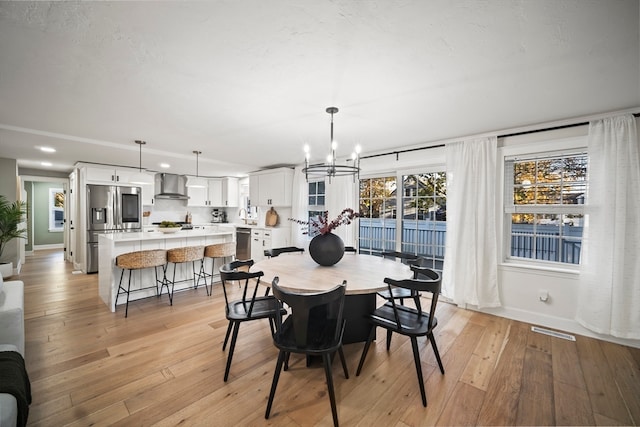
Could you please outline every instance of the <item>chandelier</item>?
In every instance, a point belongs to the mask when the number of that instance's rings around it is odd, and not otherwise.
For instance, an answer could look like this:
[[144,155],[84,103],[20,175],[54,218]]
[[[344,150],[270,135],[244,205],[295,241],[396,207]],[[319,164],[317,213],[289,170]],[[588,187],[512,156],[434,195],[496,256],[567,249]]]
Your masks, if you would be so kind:
[[360,168],[360,145],[355,146],[355,151],[350,155],[354,165],[340,164],[336,163],[336,153],[337,143],[334,137],[334,131],[333,116],[339,111],[337,107],[328,107],[325,111],[331,115],[330,142],[330,154],[327,156],[326,163],[318,164],[309,164],[310,156],[310,150],[308,145],[304,146],[305,156],[305,166],[303,170],[308,182],[310,178],[319,177],[329,177],[329,183],[332,177],[341,176],[353,176],[354,183],[359,176]]

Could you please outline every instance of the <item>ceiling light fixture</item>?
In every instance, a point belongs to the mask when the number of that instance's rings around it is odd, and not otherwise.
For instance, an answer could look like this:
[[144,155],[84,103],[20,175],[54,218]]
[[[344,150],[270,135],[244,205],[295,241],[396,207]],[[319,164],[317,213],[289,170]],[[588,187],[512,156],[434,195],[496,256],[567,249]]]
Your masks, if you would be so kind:
[[199,155],[203,153],[200,151],[194,150],[193,153],[196,154],[196,174],[195,178],[191,177],[188,178],[187,183],[187,187],[198,188],[205,188],[207,187],[207,183],[205,179],[199,177],[199,173],[198,169],[199,163]]
[[354,183],[359,176],[360,168],[360,145],[356,146],[351,158],[353,161],[353,165],[339,164],[336,163],[336,153],[337,143],[334,137],[334,133],[333,116],[339,111],[337,107],[327,107],[326,112],[331,115],[330,141],[330,153],[327,157],[326,163],[316,164],[309,164],[310,156],[309,146],[305,145],[304,149],[305,153],[305,167],[302,169],[308,182],[310,178],[317,177],[328,177],[330,183],[332,177],[341,176],[353,176]]
[[142,146],[146,144],[146,141],[139,140],[135,140],[135,143],[139,145],[139,171],[131,175],[130,181],[132,184],[141,185],[149,185],[153,184],[153,180],[151,176],[147,174],[142,172],[142,164],[141,166],[142,158]]
[[40,163],[42,164],[40,165],[47,167],[51,167],[52,165],[52,163],[51,162],[44,161]]
[[158,165],[162,168],[166,168],[164,169],[170,168],[170,164],[166,163],[161,163]]
[[43,147],[39,147],[40,150],[47,153],[52,153],[56,152],[56,149],[51,147],[41,146]]

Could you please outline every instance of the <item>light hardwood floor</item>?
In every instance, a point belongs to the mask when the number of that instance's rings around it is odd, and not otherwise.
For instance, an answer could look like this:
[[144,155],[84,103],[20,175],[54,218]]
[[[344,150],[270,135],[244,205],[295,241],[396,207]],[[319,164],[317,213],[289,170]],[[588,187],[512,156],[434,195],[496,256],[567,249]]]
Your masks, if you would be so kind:
[[[206,426],[271,425],[286,426],[333,425],[322,366],[305,367],[304,360],[292,356],[290,370],[282,374],[269,421],[263,417],[277,355],[266,320],[242,325],[228,383],[223,382],[226,353],[221,348],[227,326],[220,284],[209,298],[202,287],[176,294],[171,308],[166,296],[131,303],[126,320],[122,307],[112,314],[97,295],[97,275],[72,274],[72,267],[63,261],[61,251],[38,251],[28,258],[18,279],[25,281],[26,362],[32,385],[33,400],[28,424],[32,426],[93,425],[201,425]],[[509,425],[640,425],[640,350],[578,336],[575,343],[534,333],[528,324],[461,309],[442,302],[438,309],[439,325],[435,334],[446,373],[441,375],[427,340],[419,341],[429,407],[422,407],[409,340],[395,335],[390,352],[385,351],[384,331],[380,330],[360,376],[354,376],[362,347],[361,343],[344,346],[351,377],[345,380],[338,363],[333,366],[340,424],[344,426]]]

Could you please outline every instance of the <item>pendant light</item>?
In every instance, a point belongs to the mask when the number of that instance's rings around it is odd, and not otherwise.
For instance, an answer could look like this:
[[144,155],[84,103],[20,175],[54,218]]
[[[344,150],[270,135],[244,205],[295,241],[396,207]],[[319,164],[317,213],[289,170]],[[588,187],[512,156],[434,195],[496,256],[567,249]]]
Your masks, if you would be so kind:
[[191,177],[188,178],[186,186],[194,188],[207,188],[207,181],[204,179],[199,177],[199,173],[198,169],[199,163],[199,155],[203,153],[200,151],[194,150],[193,153],[196,154],[196,174],[195,178]]
[[146,141],[139,140],[135,140],[135,142],[139,147],[139,171],[131,175],[130,181],[132,184],[141,185],[152,185],[154,182],[153,177],[150,175],[142,172],[142,146],[146,144]]
[[308,145],[304,146],[305,158],[303,171],[308,182],[310,177],[328,177],[330,183],[332,177],[339,176],[353,176],[354,182],[359,178],[360,166],[360,146],[357,145],[351,157],[354,165],[340,164],[336,163],[336,153],[337,143],[334,137],[334,131],[333,116],[339,111],[337,107],[328,107],[325,111],[331,115],[330,140],[330,151],[326,163],[314,164],[309,164],[310,152]]

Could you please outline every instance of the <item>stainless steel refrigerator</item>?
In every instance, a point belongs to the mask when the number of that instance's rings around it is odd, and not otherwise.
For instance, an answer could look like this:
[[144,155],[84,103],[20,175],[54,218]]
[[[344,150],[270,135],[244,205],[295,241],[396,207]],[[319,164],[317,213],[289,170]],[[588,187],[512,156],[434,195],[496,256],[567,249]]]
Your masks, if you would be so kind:
[[109,233],[141,231],[142,225],[142,204],[141,187],[112,186],[104,185],[86,185],[87,199],[87,273],[98,273],[98,234],[103,233]]

